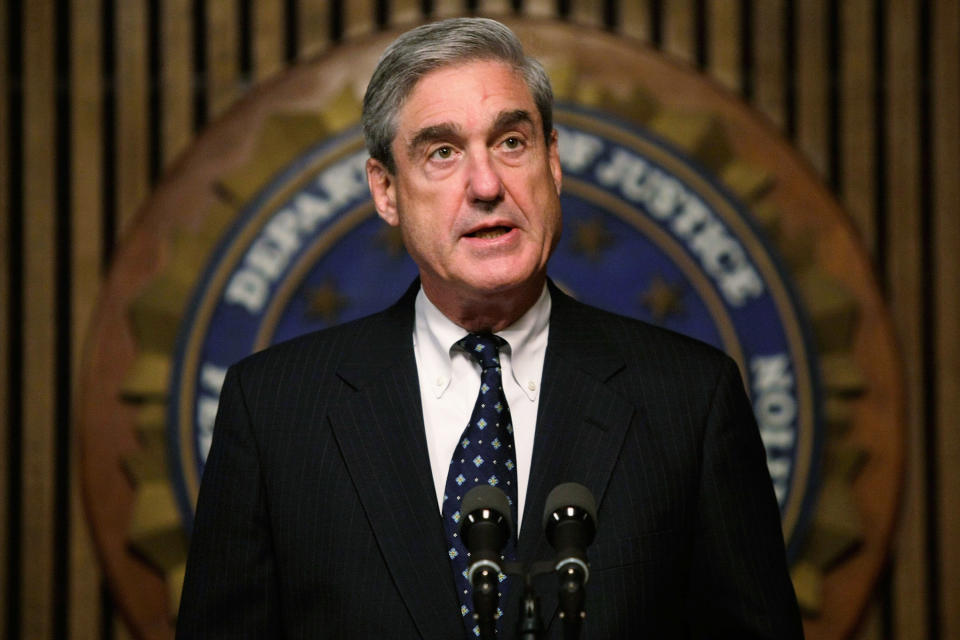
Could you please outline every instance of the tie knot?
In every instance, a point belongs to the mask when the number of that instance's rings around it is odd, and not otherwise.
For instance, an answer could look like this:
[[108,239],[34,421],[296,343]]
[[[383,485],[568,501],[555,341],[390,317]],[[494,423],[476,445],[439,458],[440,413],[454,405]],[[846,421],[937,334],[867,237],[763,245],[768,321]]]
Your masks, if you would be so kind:
[[498,336],[488,333],[471,333],[457,342],[475,361],[477,361],[484,370],[500,366],[499,355],[499,347],[503,346],[507,342]]

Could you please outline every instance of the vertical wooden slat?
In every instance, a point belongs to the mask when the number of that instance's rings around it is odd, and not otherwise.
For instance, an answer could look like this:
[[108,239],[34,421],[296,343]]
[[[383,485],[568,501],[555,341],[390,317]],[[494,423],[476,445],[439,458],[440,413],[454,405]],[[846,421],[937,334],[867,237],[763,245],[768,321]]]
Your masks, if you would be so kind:
[[929,593],[927,584],[925,507],[923,398],[924,380],[922,339],[921,228],[919,205],[918,84],[917,80],[918,54],[915,36],[917,25],[917,9],[913,0],[891,0],[884,17],[888,46],[885,53],[886,99],[886,191],[887,230],[889,263],[886,267],[892,313],[902,352],[908,402],[907,421],[907,457],[903,512],[896,548],[897,552],[893,569],[894,585],[894,635],[898,638],[928,638],[929,634],[927,615],[929,598],[937,596]]
[[508,13],[512,10],[509,0],[481,0],[478,4],[478,13],[481,15],[494,16]]
[[798,0],[795,14],[797,51],[796,144],[822,177],[827,177],[829,152],[828,141],[829,128],[828,123],[828,91],[829,73],[827,55],[828,48],[827,33],[827,4],[825,0]]
[[597,2],[594,0],[572,0],[571,5],[570,17],[576,23],[589,26],[600,27],[604,25],[604,7],[602,2]]
[[302,0],[298,3],[297,12],[297,34],[300,60],[314,56],[328,47],[330,39],[330,5],[323,0]]
[[149,183],[149,138],[148,77],[146,26],[148,17],[144,0],[125,0],[115,4],[116,20],[114,37],[116,41],[116,90],[117,98],[116,121],[116,198],[118,217],[118,230],[122,238],[127,225],[148,193]]
[[281,69],[284,63],[284,8],[282,0],[259,0],[251,3],[252,19],[252,35],[253,67],[252,78],[256,83],[269,77]]
[[523,5],[524,14],[530,16],[536,16],[555,17],[557,12],[557,3],[553,0],[526,0]]
[[68,622],[69,638],[73,640],[96,640],[100,638],[102,625],[100,617],[101,606],[99,585],[101,577],[91,537],[88,531],[79,482],[79,454],[73,457],[71,464],[74,469],[71,490],[71,503],[70,578],[70,618]]
[[734,0],[720,0],[707,3],[708,61],[709,74],[732,91],[739,92],[742,87],[742,73],[740,55],[743,29],[740,20],[740,4]]
[[186,148],[192,137],[193,116],[192,67],[193,19],[191,0],[165,0],[161,4],[161,62],[162,102],[161,109],[163,166],[167,167],[174,158]]
[[0,600],[0,628],[6,628],[9,602],[12,596],[8,591],[7,559],[10,552],[6,546],[9,540],[8,505],[8,472],[14,452],[9,449],[10,435],[10,401],[8,391],[11,374],[9,370],[10,354],[8,347],[10,332],[9,320],[10,280],[15,275],[11,272],[8,250],[10,239],[10,164],[12,151],[9,138],[9,97],[11,89],[8,73],[9,65],[7,32],[15,26],[8,24],[8,10],[5,2],[0,2],[0,166],[0,251],[0,300],[4,301],[0,309],[0,415],[7,416],[0,423],[0,459],[5,467],[0,472],[0,515]]
[[[149,120],[148,111],[147,12],[144,0],[125,0],[114,4],[115,18],[114,33],[105,36],[114,40],[116,55],[115,84],[116,102],[116,150],[113,155],[116,159],[115,184],[117,215],[117,233],[122,238],[127,226],[147,194],[149,182]],[[211,100],[211,116],[215,103]],[[214,3],[226,6],[234,3]]]
[[463,15],[466,10],[466,3],[462,0],[435,0],[433,4],[433,16],[437,18],[443,18],[452,16]]
[[954,0],[937,0],[932,9],[932,134],[934,167],[933,186],[933,208],[935,300],[936,414],[938,440],[937,445],[939,536],[939,553],[942,589],[939,595],[943,638],[960,638],[960,463],[960,431],[957,427],[957,417],[960,413],[960,304],[957,299],[960,288],[960,152],[960,17],[960,5]]
[[[93,311],[101,277],[99,270],[102,248],[100,216],[103,204],[102,181],[102,60],[101,0],[71,0],[71,73],[70,100],[71,122],[71,159],[72,293],[71,297],[73,326],[71,335],[73,372],[72,380],[80,380],[79,367],[88,324]],[[100,576],[82,507],[79,477],[79,448],[74,436],[71,481],[70,615],[69,628],[71,640],[93,640],[100,635]]]
[[209,120],[214,119],[225,111],[242,93],[239,69],[239,28],[238,3],[218,0],[206,0],[206,59],[208,95],[207,99]]
[[352,0],[344,4],[344,33],[345,37],[354,37],[369,33],[373,30],[375,22],[375,4],[373,0]]
[[663,49],[673,56],[690,63],[695,63],[697,46],[695,14],[695,2],[691,0],[666,0],[662,3],[663,35]]
[[391,24],[395,26],[418,22],[423,19],[421,4],[418,0],[390,0],[388,17]]
[[860,233],[861,238],[871,255],[876,255],[876,155],[875,90],[876,84],[873,43],[875,19],[874,0],[848,0],[840,5],[842,12],[840,16],[842,39],[840,46],[841,81],[840,92],[840,125],[841,131],[840,150],[842,172],[839,178],[839,187],[846,210],[851,214]]
[[785,87],[785,59],[784,54],[786,43],[784,35],[785,23],[785,9],[783,0],[763,0],[752,4],[752,28],[754,47],[752,58],[754,67],[753,87],[754,93],[754,105],[782,129],[787,119]]
[[619,11],[619,17],[618,30],[625,35],[647,41],[651,39],[652,30],[650,23],[650,0],[636,0],[632,2],[621,2],[618,7]]
[[24,72],[24,164],[23,168],[24,216],[24,310],[23,327],[24,345],[23,392],[24,422],[22,450],[23,470],[22,634],[26,638],[41,640],[52,636],[54,478],[56,473],[54,447],[55,313],[55,173],[55,120],[54,15],[52,2],[28,2],[23,4]]

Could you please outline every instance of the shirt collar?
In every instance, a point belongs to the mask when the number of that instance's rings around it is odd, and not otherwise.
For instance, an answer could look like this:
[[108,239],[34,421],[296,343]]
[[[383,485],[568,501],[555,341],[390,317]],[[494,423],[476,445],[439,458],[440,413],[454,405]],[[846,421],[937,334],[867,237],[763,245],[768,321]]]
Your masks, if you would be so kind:
[[[513,379],[532,402],[537,396],[540,386],[552,303],[546,283],[537,301],[512,325],[496,333],[508,343],[510,368]],[[456,342],[466,335],[466,331],[448,318],[429,300],[421,287],[415,301],[414,341],[421,353],[427,355],[426,361],[435,363],[437,369],[431,373],[435,380],[431,386],[435,395],[439,398],[450,384],[451,362],[451,352]]]
[[531,401],[536,398],[540,388],[543,364],[546,346],[551,308],[551,298],[545,284],[541,295],[531,308],[514,323],[497,334],[507,342],[510,348],[511,373],[517,384]]
[[429,300],[421,287],[415,300],[414,340],[417,348],[423,357],[423,362],[428,363],[433,370],[428,372],[432,378],[431,388],[435,396],[439,398],[451,383],[451,361],[450,352],[454,344],[464,336],[464,330],[450,320]]

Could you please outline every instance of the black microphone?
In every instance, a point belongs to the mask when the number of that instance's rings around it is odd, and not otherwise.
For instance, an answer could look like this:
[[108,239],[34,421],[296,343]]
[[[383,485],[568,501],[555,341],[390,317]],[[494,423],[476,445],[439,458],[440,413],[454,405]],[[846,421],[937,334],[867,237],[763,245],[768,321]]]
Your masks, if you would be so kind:
[[468,567],[468,580],[472,583],[474,611],[483,638],[494,638],[495,620],[499,598],[498,589],[501,566],[500,556],[513,530],[509,500],[500,489],[485,484],[476,486],[467,492],[462,501],[460,511],[463,517],[460,526],[460,535],[470,554],[470,563]]
[[590,572],[585,550],[593,540],[596,532],[596,502],[590,491],[579,483],[563,483],[555,487],[547,497],[544,514],[544,526],[547,539],[557,553],[556,570],[560,584],[559,588],[560,618],[564,620],[565,626],[578,625],[585,616],[584,604],[585,598],[584,584],[588,581]]

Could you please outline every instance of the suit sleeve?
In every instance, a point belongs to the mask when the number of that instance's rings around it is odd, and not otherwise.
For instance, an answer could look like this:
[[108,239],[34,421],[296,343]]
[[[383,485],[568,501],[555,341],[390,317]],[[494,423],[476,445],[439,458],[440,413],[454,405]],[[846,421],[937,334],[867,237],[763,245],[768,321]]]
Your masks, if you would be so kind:
[[278,588],[259,454],[238,369],[234,366],[228,372],[222,389],[212,444],[205,466],[199,494],[177,624],[177,639],[279,637]]
[[704,437],[699,502],[699,522],[695,533],[687,614],[696,638],[727,637],[786,640],[803,637],[802,624],[787,567],[778,507],[766,463],[766,456],[755,419],[735,365],[728,360],[715,390]]

